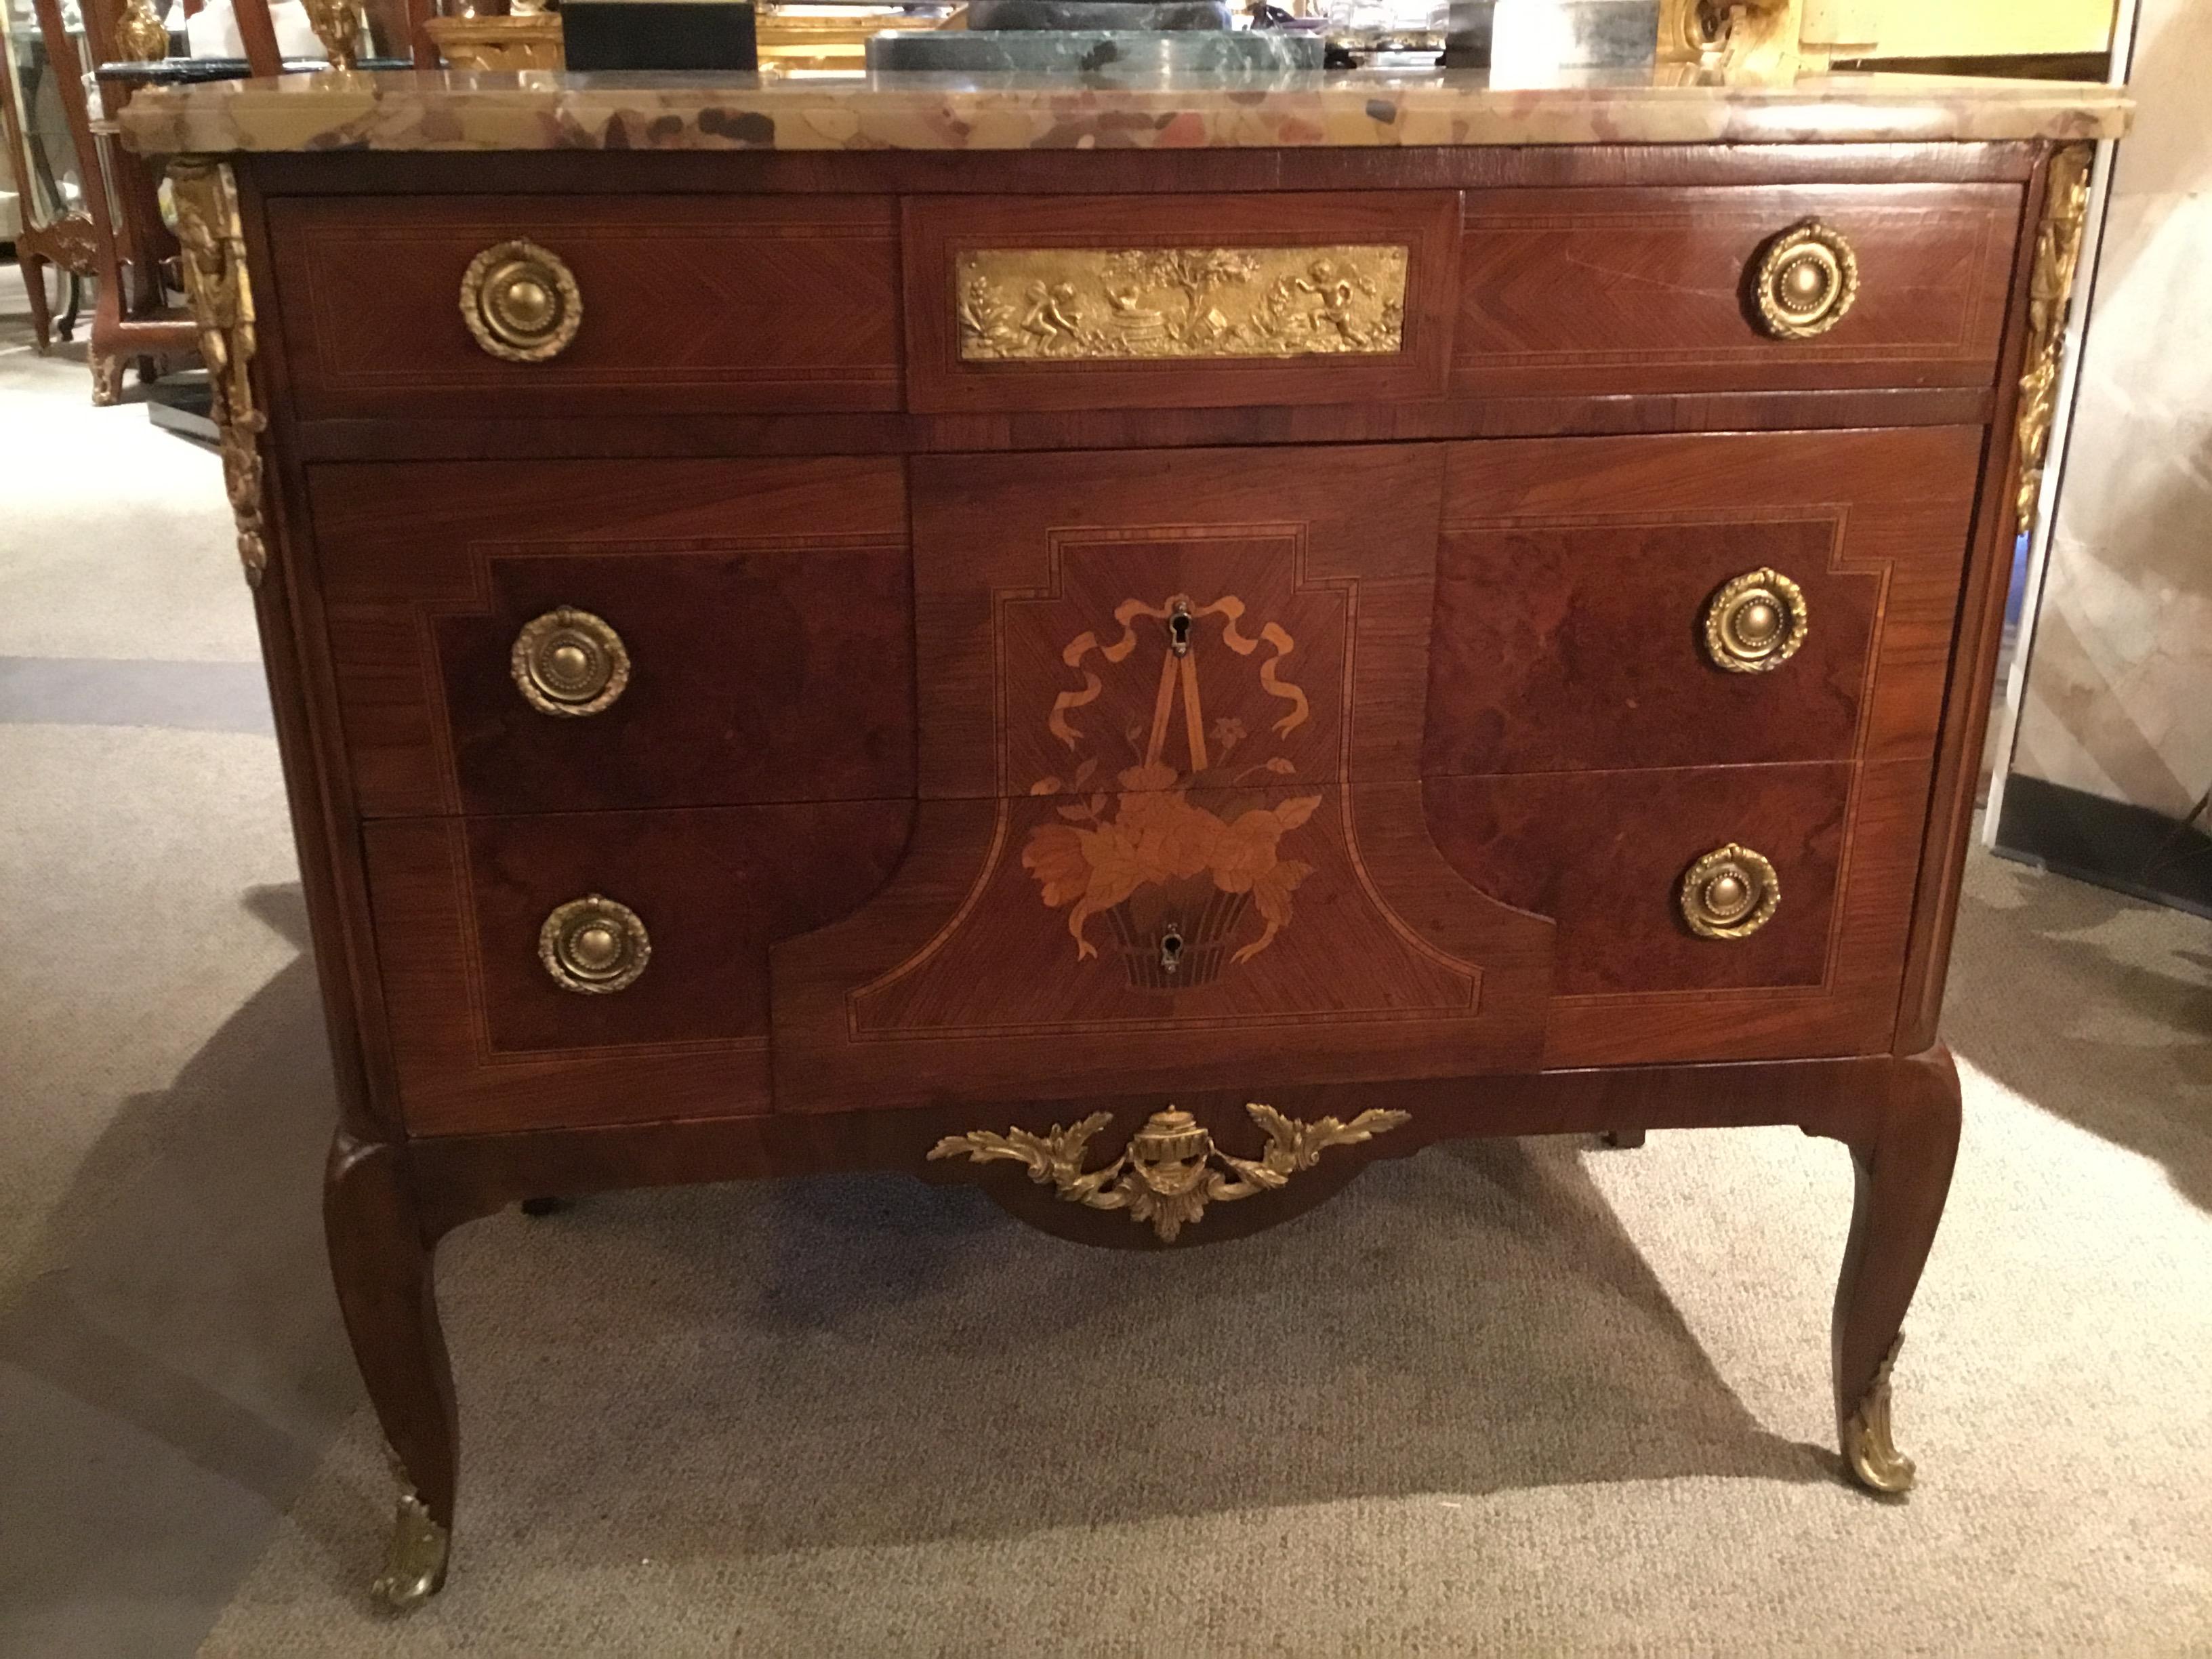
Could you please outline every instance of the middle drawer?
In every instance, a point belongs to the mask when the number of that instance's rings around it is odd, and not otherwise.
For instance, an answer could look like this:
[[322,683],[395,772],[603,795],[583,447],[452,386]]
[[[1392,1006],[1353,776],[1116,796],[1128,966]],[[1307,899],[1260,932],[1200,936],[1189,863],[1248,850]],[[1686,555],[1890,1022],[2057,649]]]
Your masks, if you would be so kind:
[[896,459],[325,465],[309,475],[335,678],[361,813],[371,817],[878,799],[910,795],[914,780],[914,667],[902,470]]

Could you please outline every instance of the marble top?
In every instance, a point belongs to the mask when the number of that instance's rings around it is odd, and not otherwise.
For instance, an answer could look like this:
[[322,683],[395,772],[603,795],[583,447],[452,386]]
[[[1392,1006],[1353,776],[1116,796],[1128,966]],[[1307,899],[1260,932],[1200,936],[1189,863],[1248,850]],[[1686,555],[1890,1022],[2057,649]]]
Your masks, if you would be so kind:
[[1481,70],[1139,77],[907,73],[781,78],[759,75],[431,72],[331,72],[141,92],[121,114],[125,143],[143,153],[322,150],[495,151],[552,149],[964,149],[1460,146],[1561,143],[2071,139],[2118,137],[2131,107],[2123,89],[2093,84],[1875,74],[1739,79],[1682,64],[1628,71],[1567,71],[1544,87],[1498,85]]

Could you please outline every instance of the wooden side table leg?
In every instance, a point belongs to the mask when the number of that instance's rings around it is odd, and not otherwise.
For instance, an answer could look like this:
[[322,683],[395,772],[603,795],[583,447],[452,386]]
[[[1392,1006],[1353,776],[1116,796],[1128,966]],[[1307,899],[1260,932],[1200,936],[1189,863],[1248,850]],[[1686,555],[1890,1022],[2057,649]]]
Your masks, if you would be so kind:
[[1921,1055],[1897,1060],[1875,1110],[1847,1135],[1856,1176],[1856,1204],[1834,1304],[1832,1345],[1836,1404],[1843,1460],[1859,1482],[1878,1493],[1901,1494],[1913,1485],[1915,1467],[1894,1445],[1890,1420],[1890,1372],[1901,1343],[1901,1328],[1941,1218],[1954,1164],[1960,1126],[1960,1092],[1950,1054],[1940,1046]]
[[42,356],[49,353],[52,347],[52,319],[45,288],[46,261],[39,255],[23,252],[18,247],[18,264],[27,291],[27,301],[33,329],[36,352]]
[[434,1595],[445,1581],[454,1507],[458,1448],[457,1408],[449,1360],[435,1304],[433,1260],[434,1240],[425,1237],[407,1180],[404,1152],[395,1146],[358,1141],[341,1132],[333,1147],[326,1175],[325,1205],[326,1232],[336,1285],[352,1346],[403,1485],[386,1566],[371,1584],[372,1598],[390,1611],[404,1610]]
[[117,343],[121,329],[119,275],[112,258],[102,261],[92,325],[88,346],[88,359],[93,379],[93,401],[95,406],[110,406],[118,403],[122,396],[125,362]]

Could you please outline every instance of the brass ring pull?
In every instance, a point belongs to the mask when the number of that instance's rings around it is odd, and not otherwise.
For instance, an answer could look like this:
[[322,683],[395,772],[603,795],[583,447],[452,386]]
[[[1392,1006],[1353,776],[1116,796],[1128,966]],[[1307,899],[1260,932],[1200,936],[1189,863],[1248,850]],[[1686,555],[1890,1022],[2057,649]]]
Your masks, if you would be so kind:
[[1753,277],[1753,295],[1764,330],[1772,337],[1784,339],[1808,339],[1834,328],[1849,312],[1857,295],[1859,278],[1855,253],[1841,234],[1817,221],[1806,221],[1780,234],[1765,246]]
[[459,302],[462,317],[476,343],[490,356],[514,362],[538,362],[557,356],[574,340],[580,325],[583,302],[574,274],[557,255],[526,240],[498,243],[477,254],[469,264],[460,284]]
[[653,950],[646,928],[635,913],[617,902],[595,894],[560,905],[549,915],[541,929],[538,947],[540,961],[556,984],[568,991],[586,994],[611,994],[628,988],[645,971]]
[[621,696],[629,679],[630,659],[619,634],[602,618],[586,611],[564,606],[536,617],[520,630],[511,650],[510,673],[525,698],[541,713],[579,718],[601,712]]
[[1680,911],[1692,931],[1704,938],[1735,940],[1749,936],[1771,919],[1779,905],[1779,882],[1773,866],[1763,855],[1732,842],[1700,857],[1684,875],[1680,894]]
[[1704,615],[1704,641],[1708,656],[1717,666],[1732,672],[1757,673],[1777,669],[1802,647],[1808,633],[1808,611],[1802,590],[1793,580],[1769,567],[1737,575],[1710,599]]

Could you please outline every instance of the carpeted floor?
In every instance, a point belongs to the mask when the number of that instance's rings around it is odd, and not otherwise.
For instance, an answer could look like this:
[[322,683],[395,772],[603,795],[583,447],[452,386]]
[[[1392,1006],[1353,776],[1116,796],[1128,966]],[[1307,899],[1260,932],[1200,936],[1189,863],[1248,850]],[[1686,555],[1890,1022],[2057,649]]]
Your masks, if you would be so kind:
[[1898,1428],[1923,1483],[1899,1504],[1867,1498],[1838,1479],[1826,1397],[1827,1299],[1850,1198],[1845,1154],[1790,1131],[1662,1134],[1633,1153],[1561,1140],[1465,1146],[1380,1167],[1313,1216],[1245,1243],[1160,1258],[1085,1251],[1023,1231],[974,1194],[883,1176],[606,1197],[541,1221],[503,1214],[454,1237],[441,1275],[465,1424],[461,1523],[449,1589],[401,1623],[366,1608],[392,1492],[324,1279],[315,1196],[331,1099],[266,712],[240,678],[254,653],[213,456],[151,431],[140,409],[89,410],[81,361],[30,359],[17,310],[0,319],[0,1653],[29,1656],[471,1654],[2212,1653],[2212,926],[1975,856],[1947,1019],[1969,1089],[1960,1175],[1899,1366]]

